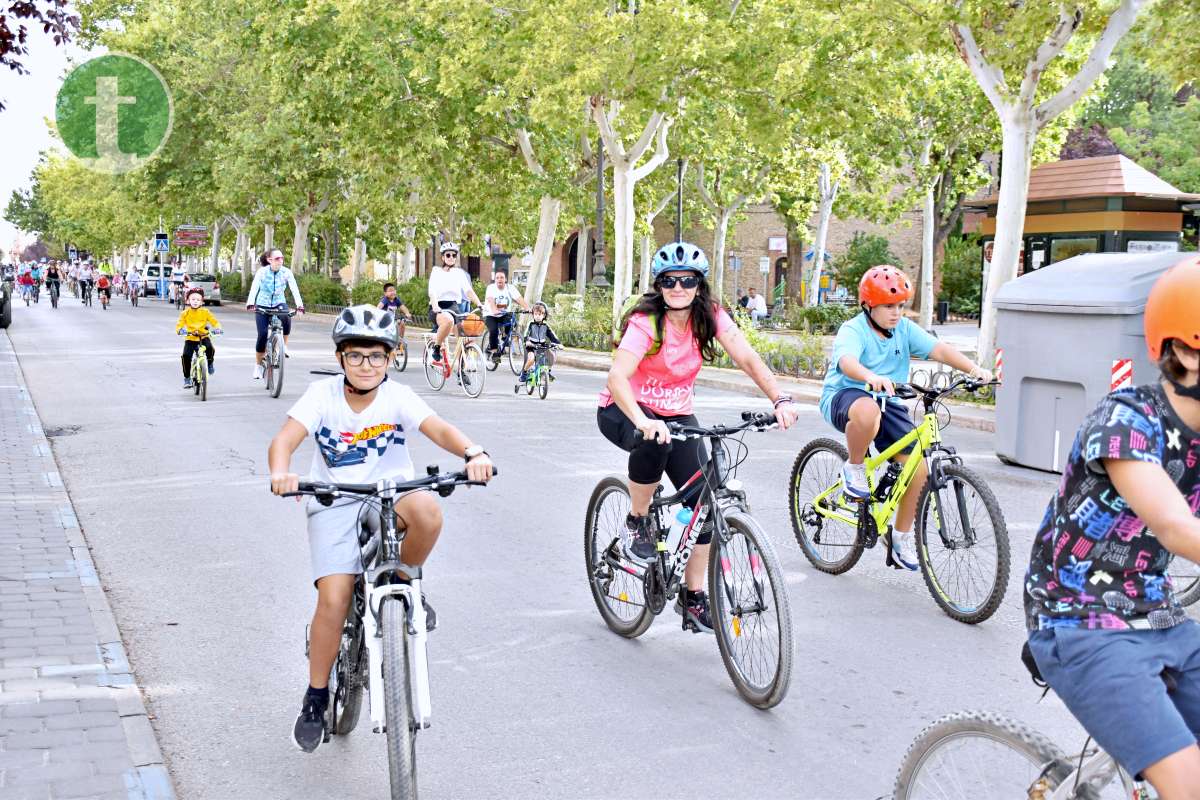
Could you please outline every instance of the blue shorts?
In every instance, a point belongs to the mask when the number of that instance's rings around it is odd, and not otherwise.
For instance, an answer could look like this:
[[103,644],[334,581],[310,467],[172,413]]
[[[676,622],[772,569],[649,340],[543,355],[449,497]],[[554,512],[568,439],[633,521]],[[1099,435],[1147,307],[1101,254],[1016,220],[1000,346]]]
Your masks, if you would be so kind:
[[[1044,678],[1096,742],[1130,773],[1136,775],[1164,758],[1195,744],[1200,736],[1200,624],[1192,620],[1164,630],[1090,630],[1058,627],[1030,632],[1029,646]],[[1170,670],[1178,685],[1170,694],[1160,675],[1165,667]]]
[[[904,407],[898,400],[889,400],[885,406],[874,442],[877,452],[881,453],[916,428]],[[832,399],[830,405],[830,421],[839,432],[845,432],[849,419],[850,407],[861,398],[867,398],[878,405],[878,399],[862,389],[847,388],[839,391]],[[913,444],[900,452],[909,454],[913,449]]]

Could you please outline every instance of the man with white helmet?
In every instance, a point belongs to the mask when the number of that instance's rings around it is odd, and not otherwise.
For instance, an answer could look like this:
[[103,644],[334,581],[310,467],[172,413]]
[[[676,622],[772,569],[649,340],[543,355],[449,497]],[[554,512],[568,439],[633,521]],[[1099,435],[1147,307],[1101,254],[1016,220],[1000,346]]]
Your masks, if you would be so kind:
[[[493,473],[488,454],[457,428],[435,414],[408,386],[388,380],[388,368],[399,339],[395,313],[368,305],[358,305],[340,311],[332,332],[336,357],[344,374],[313,382],[288,413],[287,420],[268,448],[271,490],[277,495],[298,490],[299,476],[291,471],[291,456],[309,435],[316,444],[309,479],[332,483],[374,483],[383,479],[409,481],[415,476],[407,442],[418,430],[440,447],[466,461],[466,472],[472,480],[488,481]],[[312,500],[308,507],[308,531],[314,583],[319,595],[310,629],[309,684],[293,732],[294,743],[306,752],[312,752],[323,741],[325,712],[329,699],[328,678],[337,652],[356,577],[362,570],[358,541],[360,501],[346,498],[326,507]],[[407,531],[400,551],[404,572],[416,577],[442,531],[442,510],[429,492],[411,492],[395,501],[397,527]],[[430,630],[436,624],[432,609],[428,608]]]

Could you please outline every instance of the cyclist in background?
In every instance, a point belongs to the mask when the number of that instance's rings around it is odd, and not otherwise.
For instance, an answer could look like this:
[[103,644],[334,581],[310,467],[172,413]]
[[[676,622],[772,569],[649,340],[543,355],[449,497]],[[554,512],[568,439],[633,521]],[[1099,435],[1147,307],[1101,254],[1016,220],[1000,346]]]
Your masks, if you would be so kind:
[[398,341],[403,341],[405,334],[405,318],[412,320],[412,314],[397,293],[396,284],[389,282],[384,285],[384,293],[377,305],[380,310],[391,310],[396,317],[398,332]]
[[442,264],[429,275],[428,289],[431,311],[431,320],[436,327],[436,335],[432,350],[432,357],[435,362],[440,361],[442,357],[441,347],[451,332],[455,320],[453,313],[462,301],[469,298],[477,305],[482,305],[472,286],[467,272],[458,266],[459,251],[456,243],[444,242],[440,249]]
[[[256,309],[260,312],[279,312],[283,328],[285,346],[291,329],[291,320],[288,314],[285,291],[290,289],[298,313],[304,313],[304,305],[293,272],[283,265],[284,257],[281,250],[273,249],[262,254],[259,268],[252,282],[246,305],[246,309]],[[263,363],[265,355],[270,317],[265,313],[257,313],[255,317],[257,330],[253,379],[262,379],[264,372]]]
[[86,303],[86,296],[91,290],[95,276],[90,262],[85,262],[80,266],[79,273],[79,282],[82,296],[81,303]]
[[40,288],[42,280],[42,263],[34,263],[31,269],[32,285],[32,296],[34,303],[39,302],[40,294]]
[[26,268],[20,271],[16,279],[17,284],[20,288],[22,298],[28,302],[32,298],[32,294],[34,282],[31,269]]
[[490,355],[499,348],[498,330],[506,324],[511,325],[515,323],[512,308],[514,302],[528,312],[531,306],[516,288],[508,284],[506,272],[496,272],[491,284],[486,288],[484,303],[484,319],[488,332],[488,344],[486,352]]
[[[536,350],[552,345],[561,345],[560,340],[548,323],[548,309],[545,303],[539,301],[532,306],[531,315],[531,322],[525,333],[524,343],[526,352],[526,357],[523,368],[518,380],[519,384],[527,381],[529,371],[533,366]],[[546,362],[548,367],[553,367],[555,360],[553,351],[549,349],[546,353]]]
[[96,280],[96,290],[101,302],[102,309],[106,310],[111,299],[111,281],[109,277],[106,273],[100,272]]
[[[849,459],[842,471],[845,495],[851,500],[862,501],[868,499],[865,459],[872,440],[880,453],[915,429],[906,407],[895,396],[895,384],[908,381],[911,356],[939,361],[983,381],[992,381],[992,374],[903,316],[904,308],[913,293],[911,280],[899,269],[889,265],[878,265],[866,271],[859,284],[860,314],[842,324],[835,339],[829,372],[825,378],[819,408],[826,421],[846,436]],[[916,504],[928,473],[922,461],[898,507],[889,540],[893,560],[913,571],[919,568],[912,529],[916,512]],[[907,460],[912,448],[894,458],[901,463]]]
[[[1165,800],[1200,798],[1200,624],[1188,618],[1176,599],[1167,568],[1174,554],[1200,563],[1200,349],[1200,317],[1196,313],[1196,298],[1200,297],[1200,259],[1194,258],[1167,271],[1154,284],[1144,311],[1146,347],[1161,371],[1155,382],[1109,394],[1086,418],[1078,431],[1056,495],[1052,498],[1034,540],[1024,594],[1030,650],[1042,676],[1097,743],[1132,775],[1142,774]],[[1169,692],[1163,673],[1172,678],[1176,687]]]
[[203,346],[207,363],[208,375],[215,374],[215,349],[209,332],[221,330],[220,323],[210,311],[204,307],[204,294],[202,288],[194,287],[187,291],[185,299],[186,307],[181,311],[176,324],[177,333],[186,336],[183,352],[181,358],[184,377],[184,389],[192,389],[191,368],[192,359],[198,356],[199,349]]
[[170,278],[169,301],[174,303],[179,301],[188,277],[183,264],[177,261],[171,265]]
[[[297,491],[299,476],[290,471],[292,454],[310,435],[316,444],[309,472],[311,481],[371,484],[387,478],[401,483],[415,477],[409,449],[416,430],[446,451],[465,460],[467,474],[472,480],[489,481],[493,474],[489,455],[458,429],[440,417],[406,385],[388,379],[388,368],[399,340],[394,315],[363,304],[343,310],[337,317],[332,332],[336,359],[345,374],[314,381],[289,411],[286,422],[270,444],[268,459],[272,492],[279,494]],[[363,572],[358,537],[362,515],[376,513],[356,498],[342,498],[327,507],[311,499],[307,508],[312,573],[318,596],[310,629],[309,682],[293,732],[293,742],[305,752],[313,752],[324,740],[324,713],[329,701],[328,678],[337,653],[357,574]],[[410,492],[395,500],[396,528],[407,531],[400,550],[400,572],[410,578],[420,577],[421,569],[442,531],[442,508],[428,492]],[[429,630],[436,626],[436,616],[426,603]]]
[[[601,435],[629,453],[628,471],[631,511],[626,520],[627,536],[622,537],[626,556],[635,563],[648,564],[656,555],[656,533],[651,527],[649,508],[664,471],[678,489],[708,462],[702,441],[673,442],[666,422],[695,426],[699,424],[692,411],[695,381],[704,360],[714,360],[717,341],[774,404],[776,421],[784,430],[795,422],[797,413],[791,397],[779,391],[774,375],[748,343],[727,312],[712,297],[706,280],[709,269],[708,257],[697,246],[684,242],[673,242],[657,251],[652,265],[653,291],[641,297],[624,317],[619,344],[596,415]],[[684,574],[686,590],[680,593],[675,609],[701,630],[713,632],[707,596],[703,590],[712,533],[711,521],[703,527]],[[701,494],[693,490],[684,504],[693,509]]]
[[130,267],[127,272],[125,279],[127,290],[127,296],[134,297],[140,292],[141,276],[136,268]]
[[52,292],[61,297],[61,284],[63,277],[61,269],[58,262],[50,262],[47,266],[44,275],[44,282],[48,292]]

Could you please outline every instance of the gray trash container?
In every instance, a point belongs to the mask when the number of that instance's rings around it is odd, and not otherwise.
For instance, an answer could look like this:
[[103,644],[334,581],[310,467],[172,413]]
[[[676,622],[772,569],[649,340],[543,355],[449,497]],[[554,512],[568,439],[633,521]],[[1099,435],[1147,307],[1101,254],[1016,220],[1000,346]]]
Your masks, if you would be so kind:
[[1193,255],[1184,252],[1085,254],[1061,261],[1005,284],[997,294],[997,347],[1003,349],[1003,385],[997,393],[995,436],[997,456],[1004,462],[1057,472],[1062,472],[1077,430],[1085,415],[1111,390],[1114,361],[1132,359],[1134,384],[1148,382],[1159,372],[1149,359],[1144,340],[1142,317],[1148,293],[1160,273]]

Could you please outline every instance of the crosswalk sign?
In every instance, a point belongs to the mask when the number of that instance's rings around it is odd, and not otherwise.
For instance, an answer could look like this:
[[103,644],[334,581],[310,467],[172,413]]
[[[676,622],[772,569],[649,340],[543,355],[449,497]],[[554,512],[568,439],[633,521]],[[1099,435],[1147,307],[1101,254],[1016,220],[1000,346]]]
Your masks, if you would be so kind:
[[164,232],[157,232],[155,235],[155,252],[160,252],[167,253],[170,249],[169,235]]

